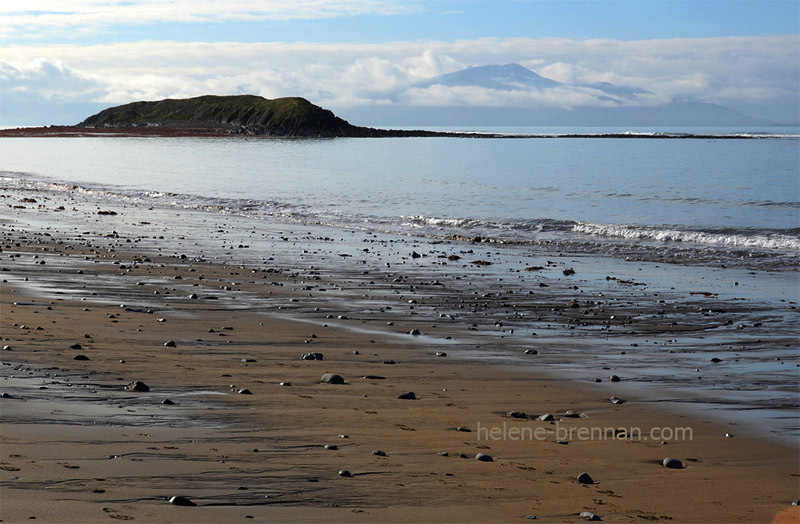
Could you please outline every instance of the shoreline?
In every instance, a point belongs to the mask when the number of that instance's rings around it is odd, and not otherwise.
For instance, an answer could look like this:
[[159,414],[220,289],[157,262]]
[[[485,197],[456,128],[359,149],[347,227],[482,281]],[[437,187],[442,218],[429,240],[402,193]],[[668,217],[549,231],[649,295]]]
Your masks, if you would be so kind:
[[[167,395],[183,408],[180,393],[214,392],[188,408],[191,416],[224,422],[222,430],[177,427],[160,429],[125,425],[72,425],[55,448],[47,424],[24,419],[25,403],[45,403],[30,389],[21,397],[0,381],[1,390],[19,398],[3,399],[3,468],[4,504],[2,518],[14,521],[30,517],[35,496],[39,519],[63,520],[67,508],[75,520],[133,517],[150,521],[239,519],[244,515],[283,520],[465,519],[478,521],[515,519],[530,515],[563,520],[589,510],[607,520],[645,519],[765,521],[787,508],[796,495],[786,477],[796,477],[796,448],[742,434],[733,426],[695,414],[674,413],[645,402],[609,403],[606,386],[559,379],[542,370],[513,368],[457,358],[443,335],[459,333],[444,325],[434,341],[338,329],[335,324],[360,321],[331,318],[309,311],[290,311],[308,322],[277,318],[288,313],[280,305],[309,296],[296,283],[303,278],[291,269],[272,271],[189,260],[174,256],[144,256],[121,246],[111,251],[17,231],[3,243],[3,259],[16,252],[29,260],[24,269],[29,281],[1,287],[5,342],[3,376],[70,373],[71,387],[85,383],[108,405],[119,405],[115,395],[133,398],[125,408],[146,419]],[[628,438],[585,442],[574,433],[569,445],[558,445],[554,428],[649,427],[692,427],[693,440],[662,443]],[[51,286],[78,269],[114,300],[104,303]],[[543,429],[544,440],[524,441],[508,439],[509,427]],[[506,440],[478,441],[479,427],[505,429]],[[133,396],[122,389],[129,380],[144,380],[152,392]],[[202,508],[169,506],[162,497],[186,495]],[[341,373],[350,385],[317,384],[323,372]],[[658,464],[667,455],[684,461],[685,470],[670,470]],[[30,284],[39,278],[52,283],[47,297]],[[263,298],[244,309],[235,300],[244,294]],[[414,318],[400,313],[397,331],[415,326]],[[300,353],[322,351],[323,361],[300,361]],[[583,486],[574,477],[587,470],[597,483]],[[58,423],[76,420],[75,413],[53,413]],[[478,462],[473,457],[482,450],[495,458],[493,463]],[[396,399],[404,391],[415,391],[418,401]],[[546,412],[555,415],[553,423],[531,419]],[[529,415],[525,420],[505,416],[516,409]],[[338,477],[340,468],[351,469],[354,478]],[[579,418],[563,417],[568,409],[582,414]],[[241,386],[250,389],[253,395],[235,394]],[[169,338],[177,343],[174,349],[162,346]],[[385,451],[388,457],[372,455],[373,448]],[[72,360],[83,353],[89,361]]]

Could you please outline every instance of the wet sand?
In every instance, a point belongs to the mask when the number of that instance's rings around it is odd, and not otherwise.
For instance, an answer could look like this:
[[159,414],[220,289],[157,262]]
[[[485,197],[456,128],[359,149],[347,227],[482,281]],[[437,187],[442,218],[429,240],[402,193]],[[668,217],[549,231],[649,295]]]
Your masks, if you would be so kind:
[[[92,522],[114,520],[235,522],[240,520],[429,521],[515,521],[534,514],[540,520],[581,521],[580,513],[588,510],[606,521],[761,522],[799,516],[790,502],[798,498],[798,448],[697,412],[684,412],[645,398],[628,397],[622,381],[617,393],[610,381],[568,380],[542,369],[458,358],[452,342],[462,331],[446,323],[426,329],[427,338],[407,334],[420,324],[410,315],[395,316],[389,332],[384,315],[354,315],[335,297],[310,309],[288,309],[310,298],[294,271],[215,264],[172,256],[145,256],[132,249],[103,250],[14,230],[4,237],[1,306],[3,346],[0,384],[2,421],[0,518],[4,521]],[[67,286],[77,274],[100,292],[82,298]],[[188,497],[196,507],[173,506],[166,500],[174,495]],[[346,384],[319,383],[324,373],[340,373]],[[660,464],[666,456],[681,460],[683,469],[668,469]],[[146,393],[124,388],[136,379],[150,386]],[[307,351],[323,353],[323,360],[300,360]],[[595,483],[582,485],[575,478],[587,471]],[[475,460],[478,452],[492,456],[492,463]],[[584,438],[599,427],[605,438]],[[563,307],[563,297],[554,295],[552,306]],[[416,401],[396,398],[413,390]],[[628,401],[611,404],[609,392]],[[524,419],[508,416],[511,411],[525,412]],[[552,413],[554,421],[536,419]]]

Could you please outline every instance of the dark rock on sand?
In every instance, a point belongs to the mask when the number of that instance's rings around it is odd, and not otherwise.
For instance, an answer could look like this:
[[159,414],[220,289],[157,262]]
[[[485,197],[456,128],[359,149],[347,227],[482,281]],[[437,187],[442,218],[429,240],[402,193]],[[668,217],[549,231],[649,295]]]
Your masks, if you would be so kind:
[[614,404],[623,404],[625,401],[621,399],[614,396],[611,396],[609,400]]
[[73,360],[80,361],[88,361],[91,359],[85,355],[81,354],[80,354],[73,356]]
[[580,512],[580,517],[590,521],[600,521],[603,519],[597,515],[591,512],[585,511],[581,513]]
[[372,380],[384,380],[387,378],[386,377],[374,375],[367,375],[363,376],[363,379]]
[[127,387],[129,390],[139,392],[148,392],[150,389],[148,385],[143,382],[136,380],[138,381],[132,381]]
[[536,350],[532,349],[527,349],[529,350],[525,350],[524,354],[529,355],[537,355],[540,353]]
[[662,462],[663,466],[672,469],[682,469],[683,465],[681,461],[675,458],[667,457]]
[[344,477],[349,478],[353,476],[349,470],[346,470],[342,469],[344,470],[339,470],[338,475]]
[[422,334],[421,333],[418,328],[417,330],[416,328],[409,331],[410,336],[411,335],[417,336]]
[[610,381],[613,382],[619,382],[621,381],[620,377],[616,375],[613,375],[610,377]]
[[176,405],[174,404],[176,403],[169,399],[166,399],[162,401],[162,405]]
[[374,450],[373,449],[372,454],[376,456],[386,457],[386,453],[384,451],[380,450]]
[[1,395],[0,393],[0,398],[8,399],[12,399],[17,398],[12,395],[8,393],[4,392]]
[[238,394],[248,395],[252,395],[252,393],[249,389],[245,388],[242,388],[237,391]]
[[318,352],[307,352],[309,353],[304,353],[301,357],[302,360],[323,360],[324,358],[323,354]]
[[78,343],[77,343],[70,345],[70,349],[77,350],[78,350],[82,349],[82,345]]
[[582,472],[577,478],[578,482],[584,484],[594,484],[594,481],[592,477],[586,472]]
[[580,414],[571,410],[567,410],[562,416],[565,418],[580,418]]
[[183,496],[174,496],[169,499],[169,503],[174,505],[181,506],[196,506],[197,504],[187,498]]
[[396,398],[400,399],[411,400],[416,400],[416,396],[415,396],[414,392],[406,392],[401,394]]
[[331,444],[326,444],[324,447],[324,449],[329,450],[337,450],[339,449],[338,446]]
[[471,432],[472,430],[466,427],[460,426],[456,428],[456,431],[463,432]]
[[332,373],[326,373],[321,377],[320,381],[324,383],[335,384],[344,384],[345,382],[344,378],[340,375]]
[[528,418],[526,413],[519,411],[511,411],[507,413],[507,417],[513,418],[526,419]]
[[551,414],[544,414],[539,417],[539,420],[544,421],[554,421],[555,419],[553,415]]
[[166,347],[176,347],[176,342],[172,340],[165,342],[164,345]]
[[487,454],[480,452],[482,453],[478,453],[475,457],[476,460],[486,462],[492,462],[494,461],[493,457]]

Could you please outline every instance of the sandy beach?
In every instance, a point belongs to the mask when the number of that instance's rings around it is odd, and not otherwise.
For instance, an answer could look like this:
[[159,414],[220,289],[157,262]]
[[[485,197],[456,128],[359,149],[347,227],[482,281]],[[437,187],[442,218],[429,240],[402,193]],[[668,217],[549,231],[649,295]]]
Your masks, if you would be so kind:
[[[234,522],[249,519],[277,521],[515,521],[527,517],[547,521],[582,521],[581,512],[590,512],[605,521],[768,522],[779,516],[787,522],[797,519],[798,448],[718,420],[617,392],[623,403],[610,402],[610,380],[566,380],[543,369],[489,363],[448,355],[447,343],[460,331],[446,324],[425,327],[421,338],[408,333],[420,325],[410,315],[388,322],[384,315],[337,315],[337,300],[305,312],[289,310],[310,296],[302,276],[292,271],[216,264],[184,257],[144,255],[131,248],[102,249],[88,242],[57,241],[50,235],[9,228],[3,238],[2,329],[2,521],[98,522],[110,519],[150,522]],[[81,299],[59,287],[78,275],[100,292]],[[341,375],[344,385],[320,382],[326,372]],[[174,496],[186,497],[194,506],[171,505]],[[681,461],[678,470],[662,466],[667,457]],[[303,353],[322,353],[321,360],[302,360]],[[260,297],[272,305],[252,307]],[[576,480],[585,471],[592,483]],[[411,391],[416,399],[397,398]],[[493,460],[475,460],[479,452]]]

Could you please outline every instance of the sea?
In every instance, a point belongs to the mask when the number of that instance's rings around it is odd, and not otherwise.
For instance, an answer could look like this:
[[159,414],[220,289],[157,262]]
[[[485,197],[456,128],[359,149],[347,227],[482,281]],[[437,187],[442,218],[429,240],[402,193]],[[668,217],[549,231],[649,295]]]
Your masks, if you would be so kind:
[[[800,128],[755,128],[480,128],[434,129],[502,134],[494,138],[339,138],[335,139],[107,137],[70,137],[0,138],[0,192],[11,194],[31,192],[74,200],[94,209],[137,209],[139,222],[120,220],[113,227],[121,234],[139,232],[157,216],[158,231],[173,231],[209,258],[245,264],[297,263],[298,253],[270,241],[287,233],[339,240],[350,259],[313,259],[314,246],[299,257],[335,271],[363,255],[362,264],[373,271],[393,272],[413,250],[431,254],[439,247],[495,262],[459,284],[468,292],[484,295],[501,289],[510,270],[555,261],[570,267],[595,294],[611,293],[606,284],[641,278],[676,303],[698,291],[719,301],[744,300],[754,303],[747,336],[760,343],[733,364],[742,331],[706,330],[701,337],[673,335],[662,340],[689,355],[680,363],[652,352],[611,359],[615,369],[638,370],[638,382],[665,387],[675,397],[702,396],[695,404],[767,423],[774,434],[800,436],[800,359],[796,310],[800,289]],[[11,212],[9,200],[0,215],[19,227],[57,228],[52,215],[38,218]],[[709,351],[725,347],[730,365],[705,373],[706,381],[699,386],[690,374],[708,361]],[[591,344],[574,344],[576,359],[553,362],[555,372],[582,373]],[[366,241],[407,245],[394,258],[368,259],[362,252]],[[576,333],[520,322],[518,328],[537,331],[545,342],[574,341]],[[456,268],[417,264],[413,270],[421,279],[454,279]],[[481,340],[484,351],[469,355],[507,363],[515,359]],[[94,219],[73,218],[72,229],[102,229],[107,225]],[[638,347],[640,335],[613,339],[618,346]],[[209,239],[206,227],[225,220],[216,242]],[[233,249],[236,238],[248,237],[254,249]],[[587,331],[584,343],[598,336]]]

